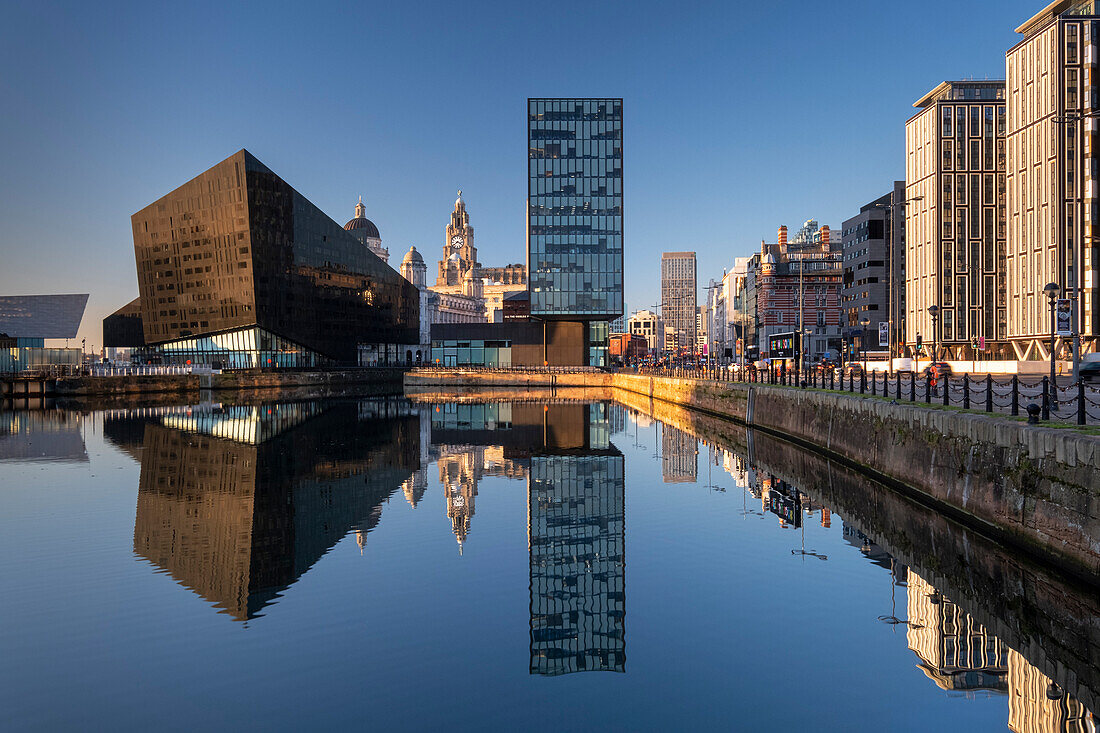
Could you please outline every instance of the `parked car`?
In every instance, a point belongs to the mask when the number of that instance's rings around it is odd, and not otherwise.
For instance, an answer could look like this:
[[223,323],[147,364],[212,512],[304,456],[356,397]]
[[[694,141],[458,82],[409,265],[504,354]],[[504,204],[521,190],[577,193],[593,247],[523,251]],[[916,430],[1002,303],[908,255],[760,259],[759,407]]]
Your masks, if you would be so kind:
[[1095,384],[1100,383],[1100,353],[1091,353],[1083,355],[1079,369],[1079,377],[1085,384]]

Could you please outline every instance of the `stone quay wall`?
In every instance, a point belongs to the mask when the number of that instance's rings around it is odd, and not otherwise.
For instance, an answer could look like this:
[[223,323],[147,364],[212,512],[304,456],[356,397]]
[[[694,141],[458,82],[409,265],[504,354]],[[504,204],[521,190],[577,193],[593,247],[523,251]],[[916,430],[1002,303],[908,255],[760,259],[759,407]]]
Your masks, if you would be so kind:
[[867,472],[876,479],[1002,541],[1022,549],[1093,584],[1100,585],[1100,438],[1077,431],[1037,426],[1009,418],[920,407],[872,398],[792,388],[616,373],[612,387],[656,400],[685,406],[775,433]]
[[580,387],[591,388],[612,386],[613,375],[608,372],[595,371],[553,372],[510,370],[497,371],[455,368],[445,369],[415,370],[405,374],[404,383],[406,389],[430,389],[442,387],[485,388],[512,387],[551,389],[562,387]]
[[247,390],[280,389],[314,386],[339,387],[356,384],[391,384],[396,391],[400,391],[404,370],[397,368],[372,368],[355,370],[311,371],[277,371],[265,372],[237,371],[218,374],[156,375],[141,376],[65,377],[56,379],[55,393],[58,397],[77,396],[104,396],[152,393],[189,393],[204,390]]

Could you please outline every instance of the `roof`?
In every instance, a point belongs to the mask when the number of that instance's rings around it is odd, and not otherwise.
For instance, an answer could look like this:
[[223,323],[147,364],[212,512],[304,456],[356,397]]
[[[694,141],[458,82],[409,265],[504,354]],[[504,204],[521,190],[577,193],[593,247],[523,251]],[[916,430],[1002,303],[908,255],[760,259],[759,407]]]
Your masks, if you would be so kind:
[[[1004,101],[1003,91],[1005,84],[1005,80],[957,80],[953,81],[944,81],[913,103],[914,108],[925,108],[942,99],[951,99],[958,102],[989,102]],[[948,96],[956,89],[991,90],[1000,90],[1002,95],[998,98],[987,98],[983,96],[977,96],[971,99],[960,97]]]
[[1079,0],[1055,0],[1014,30],[1018,34],[1028,35],[1040,29],[1052,20],[1068,10],[1075,10],[1074,6],[1085,6],[1079,10],[1089,11],[1091,3],[1083,3]]
[[361,229],[365,231],[366,236],[380,239],[380,234],[375,224],[365,217],[356,217],[347,222],[344,226],[345,230],[349,231]]
[[89,298],[88,294],[0,296],[0,332],[11,338],[75,338]]

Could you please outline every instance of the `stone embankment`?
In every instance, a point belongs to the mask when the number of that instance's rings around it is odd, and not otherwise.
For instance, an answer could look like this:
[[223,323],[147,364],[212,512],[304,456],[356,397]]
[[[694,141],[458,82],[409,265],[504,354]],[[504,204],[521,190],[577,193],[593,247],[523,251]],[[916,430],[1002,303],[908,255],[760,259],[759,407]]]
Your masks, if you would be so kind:
[[[959,606],[1054,681],[1094,710],[1100,706],[1100,630],[1100,596],[1086,585],[1022,554],[1011,551],[926,505],[868,480],[864,472],[814,451],[801,449],[781,437],[703,412],[617,389],[615,399],[625,406],[692,434],[709,444],[745,457],[753,470],[785,481],[816,502],[840,513],[846,526],[857,529]],[[906,600],[900,596],[898,616]]]
[[404,369],[372,368],[369,369],[322,371],[226,372],[219,374],[157,375],[133,376],[90,376],[57,378],[53,394],[59,397],[78,396],[104,396],[152,393],[196,393],[202,390],[253,390],[294,388],[308,386],[326,386],[337,388],[355,384],[388,384],[400,391]]
[[1100,585],[1100,438],[1077,431],[1036,426],[1001,417],[933,409],[879,399],[791,388],[624,374],[613,375],[612,387],[658,401],[681,405],[777,434],[866,472],[882,482],[980,530],[998,540],[1023,549],[1096,585]]
[[467,370],[457,369],[437,369],[412,371],[405,375],[404,382],[406,389],[436,389],[442,387],[459,387],[472,389],[508,387],[512,388],[611,387],[613,377],[611,373],[599,371],[568,371],[552,372],[509,370],[494,371],[486,370]]

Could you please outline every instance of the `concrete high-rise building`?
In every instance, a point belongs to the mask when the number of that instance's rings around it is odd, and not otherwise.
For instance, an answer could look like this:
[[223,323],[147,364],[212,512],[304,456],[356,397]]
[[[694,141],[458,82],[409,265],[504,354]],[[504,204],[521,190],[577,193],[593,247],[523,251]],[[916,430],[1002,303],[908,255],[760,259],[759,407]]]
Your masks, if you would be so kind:
[[609,322],[623,315],[623,99],[607,98],[532,99],[528,99],[528,262],[531,318],[543,321],[575,322],[587,325],[586,364],[600,367],[607,363]]
[[[972,342],[981,339],[990,355],[1003,357],[1012,350],[1007,347],[1005,234],[1005,84],[1001,81],[945,81],[913,104],[921,110],[906,122],[906,229],[905,343],[912,349],[920,336],[927,349],[934,337],[949,357],[973,358]],[[928,308],[936,306],[939,316],[934,319]],[[932,333],[935,320],[938,333]]]
[[1100,281],[1096,228],[1100,223],[1100,193],[1095,185],[1100,172],[1100,153],[1096,147],[1100,101],[1095,88],[1100,34],[1100,10],[1095,0],[1061,0],[1052,3],[1015,30],[1024,38],[1006,53],[1007,95],[1007,191],[1009,215],[1007,241],[1007,333],[1018,359],[1047,358],[1051,325],[1048,301],[1044,288],[1050,281],[1060,286],[1062,296],[1070,299],[1085,347],[1094,351],[1100,326],[1100,304],[1095,293]]
[[697,340],[697,269],[695,252],[664,252],[661,261],[661,297],[665,327],[675,336],[670,344],[666,338],[665,348],[670,351],[691,353],[696,348]]

